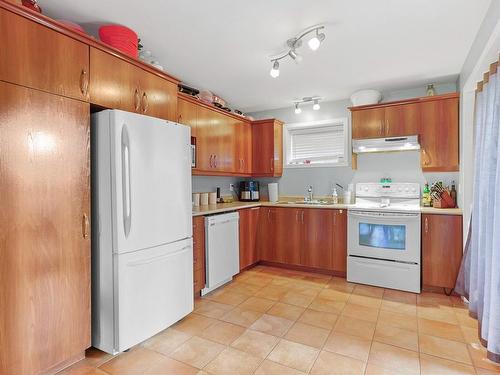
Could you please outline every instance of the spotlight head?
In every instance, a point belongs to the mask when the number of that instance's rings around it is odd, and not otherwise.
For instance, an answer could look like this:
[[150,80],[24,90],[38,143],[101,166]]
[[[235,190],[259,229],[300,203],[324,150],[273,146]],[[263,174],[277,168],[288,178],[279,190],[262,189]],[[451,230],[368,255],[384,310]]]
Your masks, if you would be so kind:
[[316,35],[308,41],[308,45],[310,49],[314,51],[318,49],[325,38],[325,34],[323,33],[319,33],[318,29],[317,31],[316,29]]
[[300,107],[299,108],[299,103],[295,103],[295,114],[300,114],[302,111]]
[[279,63],[276,59],[273,64],[272,68],[270,72],[271,77],[276,78],[278,77],[280,73],[279,70]]

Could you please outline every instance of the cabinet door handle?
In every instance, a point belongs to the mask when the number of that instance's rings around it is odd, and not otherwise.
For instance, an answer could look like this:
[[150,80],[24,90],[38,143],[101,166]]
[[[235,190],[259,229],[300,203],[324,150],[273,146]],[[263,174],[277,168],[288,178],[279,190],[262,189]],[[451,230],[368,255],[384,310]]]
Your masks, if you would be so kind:
[[142,96],[142,107],[143,113],[146,113],[149,107],[148,98],[147,94],[145,91]]
[[379,133],[382,137],[384,134],[384,121],[382,121],[384,120],[380,121],[379,132]]
[[268,222],[270,222],[270,212],[271,214],[270,209],[268,209],[267,214],[268,218]]
[[274,170],[274,158],[270,158],[270,171],[273,172]]
[[89,222],[88,215],[85,213],[83,213],[82,218],[82,235],[84,239],[86,239],[88,238],[88,234]]
[[296,212],[296,222],[300,221],[298,220],[298,216],[300,211],[298,209]]
[[84,69],[81,70],[80,79],[80,90],[83,96],[87,96],[89,80],[88,79],[88,75],[86,70]]
[[390,128],[389,122],[390,121],[386,120],[385,127],[385,135],[388,136]]
[[214,154],[214,167],[217,168],[217,154]]
[[424,226],[425,234],[428,234],[428,218],[426,217],[424,221]]
[[212,153],[209,158],[209,167],[212,168],[213,166],[212,159],[213,157]]
[[140,100],[141,102],[139,90],[136,88],[134,92],[134,107],[136,112],[138,112],[140,108]]
[[304,211],[301,211],[301,219],[303,225],[304,223]]

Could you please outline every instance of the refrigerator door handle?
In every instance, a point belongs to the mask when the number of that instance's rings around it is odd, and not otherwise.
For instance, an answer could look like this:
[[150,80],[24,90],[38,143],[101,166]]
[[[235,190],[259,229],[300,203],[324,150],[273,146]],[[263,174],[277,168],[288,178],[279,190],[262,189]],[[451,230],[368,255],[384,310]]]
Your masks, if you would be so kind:
[[188,245],[172,253],[160,255],[146,259],[129,262],[128,261],[127,266],[132,267],[133,267],[150,264],[154,262],[157,262],[177,255],[180,253],[185,252],[185,250],[190,249],[192,245]]
[[122,142],[122,176],[123,218],[124,229],[125,237],[129,237],[128,236],[130,232],[131,222],[131,194],[130,190],[131,186],[130,177],[130,145],[128,133],[126,125],[124,123],[122,130],[121,138]]

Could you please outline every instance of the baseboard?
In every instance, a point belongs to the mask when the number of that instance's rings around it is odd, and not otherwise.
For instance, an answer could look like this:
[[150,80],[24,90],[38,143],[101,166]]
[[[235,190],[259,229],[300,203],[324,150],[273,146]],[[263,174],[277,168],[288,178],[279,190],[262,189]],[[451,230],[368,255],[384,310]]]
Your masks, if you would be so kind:
[[53,375],[61,371],[82,360],[85,358],[85,351],[83,351],[71,357],[66,360],[55,365],[40,374],[41,375]]
[[311,267],[298,265],[294,265],[267,261],[262,261],[262,260],[257,263],[260,265],[270,266],[280,268],[298,271],[301,271],[321,274],[334,276],[337,277],[346,278],[346,272],[343,272],[326,269]]

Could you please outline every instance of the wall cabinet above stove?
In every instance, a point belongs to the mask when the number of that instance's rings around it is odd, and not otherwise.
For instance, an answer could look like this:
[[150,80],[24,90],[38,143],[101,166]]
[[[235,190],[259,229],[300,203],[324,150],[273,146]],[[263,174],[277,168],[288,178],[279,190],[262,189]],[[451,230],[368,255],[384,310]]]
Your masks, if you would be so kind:
[[402,101],[355,107],[351,107],[352,117],[352,139],[382,138],[398,136],[419,135],[421,148],[421,166],[423,171],[459,171],[459,93],[453,93],[438,96],[417,98]]

